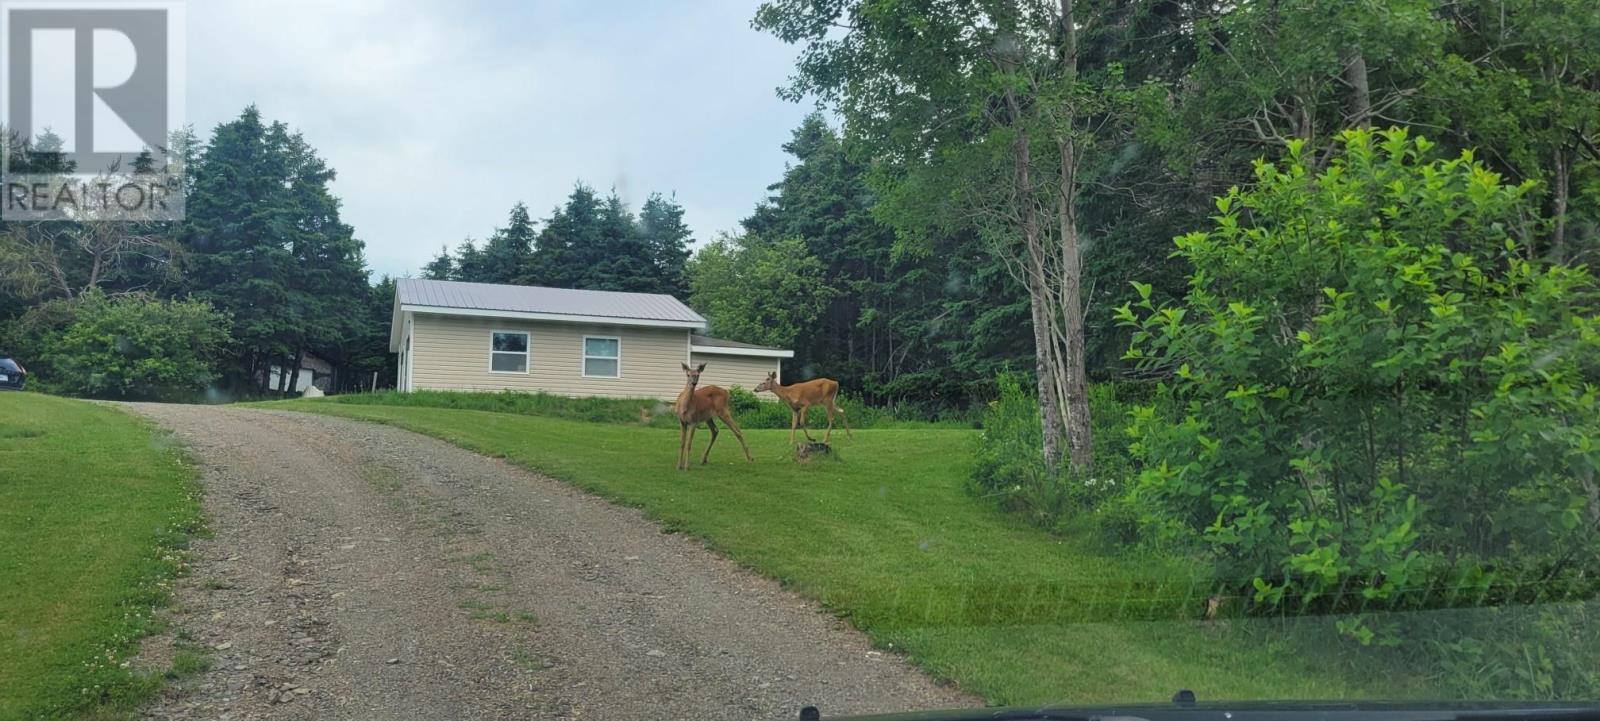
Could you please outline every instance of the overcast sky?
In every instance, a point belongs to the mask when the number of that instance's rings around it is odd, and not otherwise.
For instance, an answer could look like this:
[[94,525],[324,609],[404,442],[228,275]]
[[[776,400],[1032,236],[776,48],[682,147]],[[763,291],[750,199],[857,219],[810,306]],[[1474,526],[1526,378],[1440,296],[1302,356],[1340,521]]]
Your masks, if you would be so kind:
[[781,175],[786,158],[780,147],[811,106],[783,102],[773,92],[790,75],[796,50],[748,27],[757,0],[684,0],[680,2],[377,0],[204,0],[187,2],[187,119],[204,136],[254,102],[266,117],[297,127],[339,174],[334,190],[343,200],[343,217],[366,243],[368,262],[376,273],[413,274],[442,246],[488,235],[516,201],[526,201],[535,217],[546,217],[579,179],[604,191],[613,187],[635,210],[649,192],[675,193],[700,243],[736,225]]

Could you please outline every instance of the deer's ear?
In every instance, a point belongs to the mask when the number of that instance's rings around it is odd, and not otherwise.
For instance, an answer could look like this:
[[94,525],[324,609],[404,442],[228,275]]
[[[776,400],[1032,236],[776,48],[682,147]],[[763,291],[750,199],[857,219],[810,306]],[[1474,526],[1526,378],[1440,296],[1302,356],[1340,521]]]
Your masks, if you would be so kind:
[[696,371],[699,372],[703,372],[707,364],[703,363],[702,363],[697,366]]
[[776,376],[777,376],[776,372],[769,372],[768,376],[768,380],[776,380]]
[[684,372],[688,372],[690,370],[689,366],[685,363],[680,362],[680,364]]

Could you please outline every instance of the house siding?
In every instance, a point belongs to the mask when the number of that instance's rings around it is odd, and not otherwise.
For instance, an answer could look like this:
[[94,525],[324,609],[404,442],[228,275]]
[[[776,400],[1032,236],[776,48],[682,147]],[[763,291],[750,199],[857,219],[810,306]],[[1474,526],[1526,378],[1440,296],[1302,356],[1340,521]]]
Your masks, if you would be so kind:
[[[765,379],[768,373],[780,371],[778,358],[702,353],[694,353],[693,364],[706,363],[706,368],[701,377],[701,385],[714,385],[730,388],[737,386],[749,391]],[[772,394],[763,393],[758,396],[767,400],[777,400]]]
[[[688,331],[682,330],[420,314],[415,315],[410,361],[413,389],[424,390],[544,392],[569,396],[675,398],[683,385],[682,363],[688,355]],[[496,331],[529,332],[530,360],[527,374],[489,372],[491,332]],[[582,373],[583,336],[612,336],[620,339],[620,378],[584,377]]]

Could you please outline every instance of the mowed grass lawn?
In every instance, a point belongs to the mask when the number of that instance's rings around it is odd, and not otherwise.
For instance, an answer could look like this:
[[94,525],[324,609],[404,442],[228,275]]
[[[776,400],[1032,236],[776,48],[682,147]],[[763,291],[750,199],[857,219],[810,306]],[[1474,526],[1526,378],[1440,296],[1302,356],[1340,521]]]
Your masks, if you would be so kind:
[[120,667],[134,640],[149,627],[152,609],[165,598],[166,583],[180,567],[176,549],[198,520],[198,499],[191,472],[164,438],[142,422],[112,407],[30,393],[0,393],[0,719],[64,718],[87,709],[128,710],[156,686],[156,680]]
[[[678,431],[469,410],[351,405],[322,401],[289,401],[263,405],[378,422],[410,429],[562,479],[617,502],[641,508],[668,528],[695,535],[736,561],[779,580],[849,619],[881,645],[906,654],[926,669],[998,704],[1164,701],[1180,688],[1191,688],[1207,699],[1356,698],[1416,696],[1420,692],[1389,669],[1356,668],[1311,651],[1304,625],[1289,633],[1269,622],[1200,622],[1204,594],[1195,597],[1189,569],[1177,565],[1111,557],[1086,544],[1055,539],[995,511],[963,491],[974,431],[954,429],[858,430],[853,441],[834,435],[840,459],[796,463],[784,430],[746,431],[757,463],[745,464],[734,437],[724,430],[708,465],[674,471]],[[702,429],[695,440],[702,449],[708,434]]]

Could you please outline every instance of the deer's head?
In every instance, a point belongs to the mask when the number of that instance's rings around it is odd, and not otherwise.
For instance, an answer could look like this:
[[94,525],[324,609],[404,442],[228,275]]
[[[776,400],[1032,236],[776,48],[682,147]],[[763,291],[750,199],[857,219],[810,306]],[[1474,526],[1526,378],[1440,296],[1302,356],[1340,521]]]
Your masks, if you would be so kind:
[[776,372],[769,372],[767,378],[760,383],[754,388],[754,392],[770,391],[778,385]]
[[702,363],[693,368],[685,363],[681,363],[689,388],[693,389],[697,385],[701,375],[707,365]]

